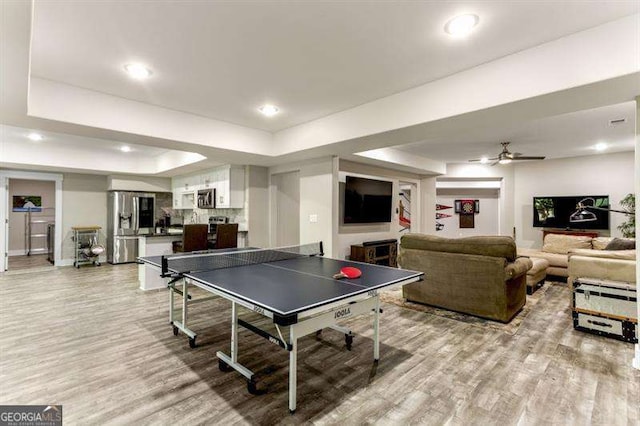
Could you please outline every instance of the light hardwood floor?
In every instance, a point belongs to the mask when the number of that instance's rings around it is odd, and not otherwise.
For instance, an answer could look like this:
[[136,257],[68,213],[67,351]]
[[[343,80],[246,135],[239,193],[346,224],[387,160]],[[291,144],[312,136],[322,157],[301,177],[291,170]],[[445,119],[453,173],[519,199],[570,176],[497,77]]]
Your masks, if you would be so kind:
[[53,266],[47,259],[47,254],[38,254],[37,255],[25,256],[27,255],[17,256],[12,256],[8,258],[8,271],[21,271],[29,269],[50,267],[53,268]]
[[95,268],[57,268],[52,271],[0,276],[0,404],[63,404],[64,424],[299,424],[476,424],[480,425],[551,424],[640,424],[640,371],[632,369],[633,345],[572,330],[568,306],[568,291],[565,285],[553,285],[513,337],[504,333],[385,304],[381,325],[381,361],[377,367],[372,364],[371,318],[361,317],[348,321],[356,335],[352,352],[345,349],[343,336],[328,329],[319,340],[314,335],[300,340],[298,361],[298,411],[290,417],[287,407],[287,352],[246,331],[240,334],[240,361],[261,375],[259,386],[268,388],[267,395],[251,396],[239,374],[219,372],[214,352],[229,349],[229,302],[219,299],[192,305],[193,328],[199,333],[197,349],[190,349],[184,336],[174,337],[168,324],[166,291],[143,292],[138,289],[135,265],[103,266]]

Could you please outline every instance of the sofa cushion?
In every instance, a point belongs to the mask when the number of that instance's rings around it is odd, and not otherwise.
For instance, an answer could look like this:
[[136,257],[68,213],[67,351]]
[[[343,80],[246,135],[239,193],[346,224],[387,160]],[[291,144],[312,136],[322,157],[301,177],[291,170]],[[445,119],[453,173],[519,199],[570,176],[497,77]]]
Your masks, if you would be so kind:
[[605,248],[604,250],[628,250],[635,249],[635,239],[618,238],[614,238]]
[[592,239],[592,245],[593,249],[598,250],[604,250],[605,248],[613,239],[612,237],[597,237]]
[[549,253],[534,249],[522,248],[518,248],[518,255],[523,256],[532,257],[544,259],[548,261],[550,265],[550,267],[567,268],[568,264],[568,255],[565,254]]
[[574,256],[593,257],[611,259],[632,260],[636,260],[636,249],[628,250],[599,250],[577,249],[569,253],[569,257],[570,259]]
[[592,249],[591,237],[585,236],[566,235],[560,234],[549,234],[545,237],[542,252],[561,254],[567,254],[570,250],[577,249]]
[[572,255],[570,259],[568,271],[573,281],[577,278],[592,278],[632,283],[636,283],[635,270],[635,261],[612,258],[597,257],[578,255]]
[[401,237],[401,246],[407,249],[427,250],[430,251],[454,253],[480,255],[485,256],[506,258],[508,262],[513,262],[516,258],[516,247],[514,239],[507,236],[478,236],[459,238],[447,238],[430,235],[420,234],[406,234]]

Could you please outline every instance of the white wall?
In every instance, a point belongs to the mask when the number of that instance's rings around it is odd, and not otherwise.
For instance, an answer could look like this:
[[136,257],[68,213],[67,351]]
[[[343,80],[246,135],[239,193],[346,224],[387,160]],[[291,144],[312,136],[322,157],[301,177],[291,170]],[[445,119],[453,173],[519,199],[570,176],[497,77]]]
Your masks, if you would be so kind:
[[[453,207],[450,209],[442,210],[437,212],[451,215],[451,217],[436,220],[444,225],[443,229],[434,234],[438,236],[453,238],[484,235],[499,235],[499,190],[495,189],[477,189],[467,188],[453,189],[446,188],[442,189],[437,189],[437,203]],[[455,213],[454,206],[455,199],[470,199],[479,200],[479,213],[474,214],[474,228],[459,228],[459,214]]]
[[[318,159],[291,164],[277,166],[269,168],[269,175],[295,171],[299,171],[300,207],[299,243],[303,244],[322,241],[324,246],[325,255],[333,257],[334,237],[333,233],[334,225],[334,219],[333,202],[337,177],[334,174],[334,157],[324,157]],[[316,222],[311,222],[311,217],[315,218]],[[273,235],[273,228],[271,234]]]
[[171,192],[171,178],[127,175],[109,175],[107,178],[107,190],[137,191],[144,192]]
[[247,223],[249,231],[247,245],[255,247],[269,247],[269,177],[268,168],[255,166],[248,166],[245,172],[246,188],[245,209],[247,217]]
[[[514,207],[517,245],[525,247],[540,247],[542,243],[541,228],[532,227],[533,215],[532,197],[537,196],[609,195],[612,209],[620,209],[619,201],[629,193],[634,192],[634,152],[629,152],[596,155],[563,159],[527,162],[516,165],[514,174],[515,188]],[[616,227],[628,219],[624,214],[610,213],[610,232],[612,236],[622,236]],[[606,231],[598,231],[603,235],[607,235]]]
[[[338,223],[336,248],[334,255],[338,258],[345,258],[350,255],[350,245],[355,244],[360,244],[364,241],[391,239],[399,239],[401,235],[397,209],[400,189],[399,182],[410,182],[418,185],[412,200],[412,232],[419,232],[420,226],[421,208],[420,177],[412,174],[344,160],[340,160],[338,178],[338,201],[336,211],[336,216]],[[374,179],[391,181],[393,185],[392,212],[392,218],[390,223],[365,224],[343,224],[344,198],[344,187],[347,175],[352,175]]]
[[[8,249],[9,256],[26,254],[25,237],[25,224],[27,212],[12,212],[12,201],[14,195],[22,196],[27,195],[34,195],[42,197],[42,208],[55,208],[55,182],[51,181],[30,180],[18,179],[10,179],[9,182],[9,242]],[[36,238],[32,240],[32,248],[41,248],[46,246],[46,238]],[[46,233],[46,224],[34,224],[32,231],[38,234]],[[35,216],[40,213],[34,213]]]
[[100,234],[100,243],[106,246],[107,208],[107,176],[65,173],[63,183],[63,198],[62,243],[62,258],[64,264],[69,264],[74,257],[74,246],[71,239],[72,235],[71,226],[89,226],[96,225],[102,227]]
[[475,182],[490,181],[494,181],[499,182],[500,189],[499,193],[500,195],[498,200],[500,216],[498,224],[499,227],[498,234],[513,236],[514,218],[514,194],[515,190],[514,183],[514,165],[499,165],[493,166],[477,164],[447,164],[447,174],[438,177],[438,181],[447,180],[466,182],[471,187],[471,183]]

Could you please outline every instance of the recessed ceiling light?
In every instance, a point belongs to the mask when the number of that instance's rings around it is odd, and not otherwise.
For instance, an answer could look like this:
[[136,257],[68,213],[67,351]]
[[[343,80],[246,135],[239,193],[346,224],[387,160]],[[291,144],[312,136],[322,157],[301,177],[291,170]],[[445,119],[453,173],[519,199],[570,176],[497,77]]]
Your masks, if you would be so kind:
[[489,161],[488,157],[483,157],[480,159],[480,163],[485,164],[489,162]]
[[595,145],[595,150],[598,151],[602,151],[606,150],[608,146],[607,145],[607,144],[602,142]]
[[465,14],[453,18],[447,22],[444,28],[446,33],[454,37],[463,37],[469,34],[472,30],[479,22],[479,16],[472,14]]
[[276,106],[268,104],[267,104],[258,108],[259,111],[266,116],[269,117],[273,116],[279,112],[279,110]]
[[131,77],[138,80],[142,80],[148,78],[152,75],[152,71],[145,66],[139,63],[132,63],[130,64],[126,64],[124,67],[125,70],[129,75]]
[[33,133],[29,133],[27,137],[31,140],[34,141],[40,141],[44,138],[43,137],[42,135],[38,133],[32,132]]
[[131,150],[132,149],[128,146],[123,146],[119,149],[123,152],[130,152]]

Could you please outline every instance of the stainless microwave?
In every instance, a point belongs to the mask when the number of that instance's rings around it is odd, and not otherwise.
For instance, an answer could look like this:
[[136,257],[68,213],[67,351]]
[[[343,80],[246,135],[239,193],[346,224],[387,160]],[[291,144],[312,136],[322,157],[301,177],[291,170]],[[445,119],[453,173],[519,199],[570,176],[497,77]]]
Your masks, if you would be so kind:
[[215,204],[216,196],[215,187],[210,189],[206,189],[198,190],[197,203],[198,208],[207,209],[211,209],[215,208]]

